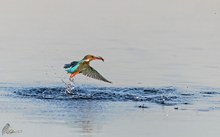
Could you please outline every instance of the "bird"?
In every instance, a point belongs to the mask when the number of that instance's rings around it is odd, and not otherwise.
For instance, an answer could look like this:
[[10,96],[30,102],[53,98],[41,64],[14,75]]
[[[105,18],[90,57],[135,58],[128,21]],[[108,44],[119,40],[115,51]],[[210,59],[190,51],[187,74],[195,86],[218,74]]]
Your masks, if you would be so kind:
[[79,61],[72,61],[71,63],[67,64],[64,65],[65,70],[66,68],[67,73],[70,73],[71,74],[69,78],[71,82],[75,76],[79,74],[82,74],[88,77],[103,81],[108,83],[112,83],[112,82],[103,77],[101,74],[92,67],[90,66],[90,62],[94,60],[102,60],[104,63],[104,59],[102,57],[98,56],[90,55],[91,54],[87,55],[81,60]]

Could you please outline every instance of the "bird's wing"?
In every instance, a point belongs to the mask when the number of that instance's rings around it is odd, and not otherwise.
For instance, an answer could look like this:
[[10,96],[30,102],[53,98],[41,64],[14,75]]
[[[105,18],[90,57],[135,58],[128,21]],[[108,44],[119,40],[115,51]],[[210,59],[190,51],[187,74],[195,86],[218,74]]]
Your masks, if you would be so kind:
[[111,83],[113,82],[109,81],[106,79],[93,68],[92,67],[88,65],[89,66],[85,67],[86,68],[82,70],[81,73],[86,76],[99,80],[101,80],[105,82]]
[[74,61],[69,64],[66,64],[65,63],[64,68],[68,69],[67,68],[73,67],[79,63],[78,61]]

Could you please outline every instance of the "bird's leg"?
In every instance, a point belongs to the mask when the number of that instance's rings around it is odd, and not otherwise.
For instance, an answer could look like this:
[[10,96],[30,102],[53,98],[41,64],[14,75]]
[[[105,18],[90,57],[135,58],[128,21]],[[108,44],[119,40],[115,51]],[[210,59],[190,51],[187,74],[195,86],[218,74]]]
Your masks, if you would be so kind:
[[72,73],[69,78],[69,79],[72,83],[73,85],[74,83],[74,77],[78,74],[80,73],[78,72],[74,72],[76,73]]
[[79,72],[75,72],[70,75],[70,79],[71,79],[78,74],[79,74]]

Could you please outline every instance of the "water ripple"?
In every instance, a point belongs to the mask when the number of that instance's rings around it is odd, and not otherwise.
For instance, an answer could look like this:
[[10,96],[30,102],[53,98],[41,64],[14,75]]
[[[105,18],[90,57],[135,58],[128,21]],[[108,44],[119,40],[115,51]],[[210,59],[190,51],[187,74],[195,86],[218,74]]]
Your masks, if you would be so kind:
[[64,87],[34,87],[26,88],[14,89],[14,92],[17,96],[22,97],[35,98],[39,99],[66,100],[92,100],[113,101],[134,101],[149,102],[156,103],[162,105],[190,104],[190,100],[189,97],[194,94],[183,94],[176,89],[172,87],[159,88],[155,88],[133,87],[126,88],[118,87],[92,87],[86,86],[88,87],[77,87],[72,91],[73,93],[74,94],[70,95],[65,92],[66,88]]

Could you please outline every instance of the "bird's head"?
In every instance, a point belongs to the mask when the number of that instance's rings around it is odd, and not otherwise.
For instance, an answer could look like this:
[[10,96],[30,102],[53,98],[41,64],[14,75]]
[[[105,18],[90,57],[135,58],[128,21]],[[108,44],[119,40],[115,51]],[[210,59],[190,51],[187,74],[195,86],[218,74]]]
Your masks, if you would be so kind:
[[102,57],[98,56],[99,57],[92,55],[87,55],[82,59],[85,60],[87,62],[89,62],[93,60],[100,60],[104,61],[104,59]]

